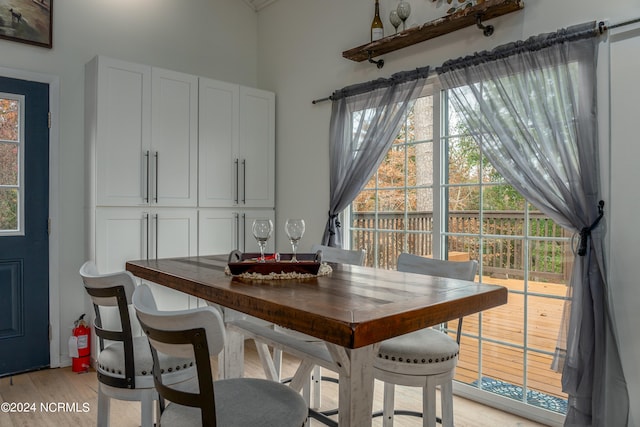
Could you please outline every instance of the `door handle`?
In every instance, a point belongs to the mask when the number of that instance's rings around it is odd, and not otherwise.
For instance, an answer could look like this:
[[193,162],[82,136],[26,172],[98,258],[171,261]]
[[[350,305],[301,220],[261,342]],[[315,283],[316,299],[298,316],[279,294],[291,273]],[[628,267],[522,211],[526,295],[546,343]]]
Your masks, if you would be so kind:
[[155,213],[154,217],[155,221],[155,258],[158,259],[159,257],[159,252],[158,254],[159,248],[159,215]]
[[246,215],[244,212],[242,215],[242,223],[243,237],[242,244],[243,248],[243,252],[246,251]]
[[246,204],[246,159],[244,159],[242,160],[243,172],[243,193],[242,191],[243,196],[242,203],[245,204]]
[[237,159],[236,158],[234,162],[235,166],[235,192],[235,196],[234,200],[235,204],[238,204],[239,198],[239,160]]
[[149,203],[150,183],[149,179],[150,177],[150,173],[149,169],[150,165],[150,153],[148,149],[143,156],[146,158],[146,191],[144,199],[145,203]]
[[147,262],[149,259],[149,251],[150,245],[149,241],[150,235],[149,231],[150,231],[149,217],[149,213],[145,213],[144,216],[144,220],[146,224],[146,256]]
[[159,175],[159,153],[157,150],[155,153],[155,194],[154,201],[157,205],[158,201],[159,185],[159,179],[158,181]]
[[236,235],[236,241],[235,245],[236,247],[235,249],[239,250],[240,234],[240,228],[239,215],[238,213],[234,213],[235,221],[236,229],[235,227]]

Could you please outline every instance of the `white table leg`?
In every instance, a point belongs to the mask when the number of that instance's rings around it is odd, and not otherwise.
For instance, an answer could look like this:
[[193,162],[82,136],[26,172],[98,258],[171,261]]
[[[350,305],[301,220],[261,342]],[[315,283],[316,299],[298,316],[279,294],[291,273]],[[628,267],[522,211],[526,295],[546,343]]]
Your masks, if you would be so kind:
[[372,425],[372,407],[374,383],[373,366],[374,357],[377,350],[378,345],[372,345],[356,349],[345,349],[348,358],[350,362],[346,373],[340,373],[339,378],[339,425],[343,426],[360,427]]
[[[223,351],[223,357],[220,365],[220,374],[221,378],[229,379],[230,378],[240,378],[244,376],[244,335],[229,328],[226,328],[226,342]],[[223,310],[225,322],[230,319],[243,315],[236,311],[224,308],[226,309]]]

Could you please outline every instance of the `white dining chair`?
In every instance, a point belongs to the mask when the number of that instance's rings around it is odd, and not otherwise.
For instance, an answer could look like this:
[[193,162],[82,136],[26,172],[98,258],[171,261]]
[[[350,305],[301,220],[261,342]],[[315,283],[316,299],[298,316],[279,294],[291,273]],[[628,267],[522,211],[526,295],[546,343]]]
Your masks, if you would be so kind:
[[[141,402],[141,427],[150,427],[154,426],[154,402],[158,396],[154,386],[152,371],[153,361],[146,336],[135,336],[132,327],[137,322],[130,315],[129,308],[132,303],[132,296],[136,287],[136,280],[132,274],[125,271],[108,274],[100,274],[94,262],[88,261],[83,264],[79,272],[85,288],[93,303],[95,314],[94,329],[99,341],[99,353],[96,358],[98,383],[98,397],[97,426],[102,427],[109,427],[110,415],[110,398],[121,400]],[[192,359],[180,357],[163,357],[160,361],[163,379],[167,383],[178,383],[194,377],[196,373]]]
[[[224,323],[220,311],[210,306],[178,311],[158,311],[149,287],[143,284],[134,291],[133,302],[138,318],[151,346],[155,384],[160,397],[160,422],[163,427],[184,426],[255,427],[302,427],[308,416],[308,407],[301,395],[287,386],[274,381],[252,378],[236,378],[213,381],[210,358],[220,353],[224,348],[226,336]],[[196,380],[177,385],[167,384],[160,374],[159,358],[162,354],[172,357],[194,357],[198,375]]]
[[311,251],[313,253],[322,252],[322,262],[356,265],[364,265],[366,255],[366,251],[364,249],[356,250],[352,250],[333,247],[317,244],[313,244]]
[[[456,339],[436,328],[428,328],[383,341],[374,362],[374,377],[384,382],[383,415],[383,427],[393,427],[394,415],[394,395],[395,385],[423,387],[423,413],[407,411],[396,411],[400,414],[423,416],[423,427],[436,427],[436,386],[441,385],[441,405],[442,415],[441,420],[443,427],[453,427],[453,401],[452,384],[458,359],[462,320],[459,318]],[[477,261],[450,261],[433,259],[402,252],[398,258],[398,267],[399,271],[451,278],[470,281],[474,281],[478,266]]]

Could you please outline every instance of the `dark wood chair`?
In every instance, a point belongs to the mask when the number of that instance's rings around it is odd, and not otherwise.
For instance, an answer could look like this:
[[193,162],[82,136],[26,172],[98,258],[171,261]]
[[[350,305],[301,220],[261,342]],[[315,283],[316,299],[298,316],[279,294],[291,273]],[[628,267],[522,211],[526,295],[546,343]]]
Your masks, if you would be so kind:
[[[161,415],[160,420],[162,426],[255,427],[302,427],[308,417],[308,408],[300,394],[279,382],[262,379],[240,378],[213,381],[210,357],[220,354],[225,345],[225,331],[222,316],[216,308],[209,306],[179,311],[158,311],[150,289],[144,284],[138,287],[133,296],[133,301],[139,321],[149,340],[154,363],[154,378],[159,397]],[[179,384],[167,384],[162,377],[159,366],[159,358],[162,354],[178,357],[194,357],[197,370],[197,381]],[[165,405],[165,399],[171,402]]]
[[[94,327],[95,333],[99,340],[99,352],[96,359],[96,368],[98,380],[98,426],[105,427],[109,425],[110,413],[110,398],[121,400],[141,402],[141,427],[150,427],[154,425],[153,408],[158,396],[154,386],[152,373],[153,361],[146,336],[134,336],[129,309],[136,284],[135,278],[126,271],[109,274],[99,274],[96,266],[92,261],[88,261],[79,269],[84,286],[92,301],[95,313]],[[165,382],[172,383],[181,382],[194,377],[196,372],[192,359],[176,357],[163,357],[160,363]]]

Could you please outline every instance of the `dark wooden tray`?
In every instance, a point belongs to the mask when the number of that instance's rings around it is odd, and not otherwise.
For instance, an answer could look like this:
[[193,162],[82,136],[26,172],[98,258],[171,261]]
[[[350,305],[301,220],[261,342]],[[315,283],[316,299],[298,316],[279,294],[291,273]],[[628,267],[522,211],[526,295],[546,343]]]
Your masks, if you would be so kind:
[[256,273],[266,275],[273,273],[296,273],[317,275],[321,264],[320,254],[306,253],[300,253],[296,255],[298,262],[291,262],[292,254],[279,254],[279,261],[275,261],[275,254],[265,254],[266,262],[259,262],[260,253],[243,253],[239,251],[232,251],[229,256],[228,265],[230,271],[232,275],[238,275],[244,273]]

